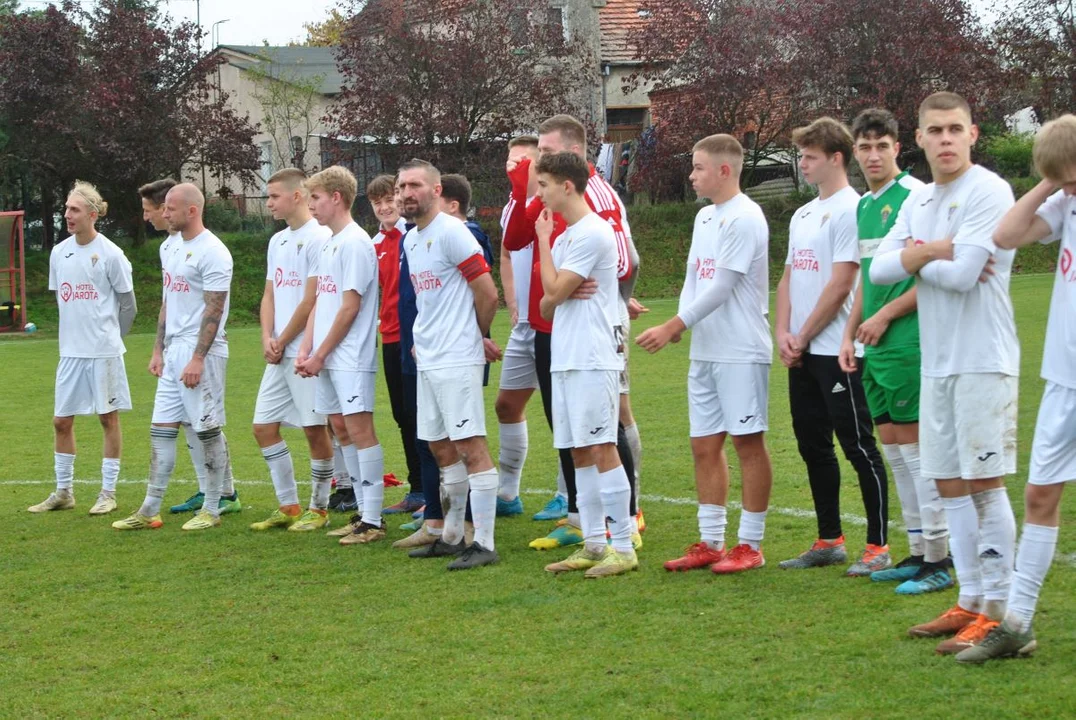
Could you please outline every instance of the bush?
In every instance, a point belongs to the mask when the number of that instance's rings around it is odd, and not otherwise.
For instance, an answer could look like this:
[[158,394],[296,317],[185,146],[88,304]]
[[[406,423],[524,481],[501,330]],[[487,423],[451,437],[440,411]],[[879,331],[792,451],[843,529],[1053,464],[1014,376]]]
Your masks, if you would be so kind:
[[204,213],[204,224],[218,234],[224,232],[236,232],[242,230],[242,219],[237,209],[229,203],[223,202],[209,202],[206,207]]
[[982,149],[985,163],[992,166],[1001,175],[1008,178],[1025,178],[1032,174],[1032,153],[1034,137],[1031,133],[1010,133],[991,137],[986,140]]

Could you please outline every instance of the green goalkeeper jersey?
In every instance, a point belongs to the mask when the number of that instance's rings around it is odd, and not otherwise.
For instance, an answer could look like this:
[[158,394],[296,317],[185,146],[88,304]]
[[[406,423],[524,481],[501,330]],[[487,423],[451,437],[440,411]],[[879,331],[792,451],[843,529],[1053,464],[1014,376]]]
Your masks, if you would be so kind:
[[[869,276],[870,263],[880,244],[894,224],[901,206],[911,192],[923,184],[904,171],[877,194],[869,192],[862,197],[857,208],[857,222],[861,256],[861,282],[863,290],[863,320],[869,319],[883,307],[914,287],[914,279],[910,278],[895,285],[877,285],[871,282]],[[919,335],[917,313],[913,312],[893,321],[876,346],[866,346],[865,353],[869,355],[899,348],[919,347]]]

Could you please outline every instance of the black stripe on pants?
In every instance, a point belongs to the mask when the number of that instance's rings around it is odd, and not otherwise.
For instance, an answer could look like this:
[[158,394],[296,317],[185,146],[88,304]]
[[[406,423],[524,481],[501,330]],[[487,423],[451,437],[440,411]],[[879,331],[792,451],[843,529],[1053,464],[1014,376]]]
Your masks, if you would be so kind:
[[838,357],[804,354],[802,366],[789,369],[789,395],[793,426],[800,454],[806,465],[818,523],[819,538],[833,539],[842,536],[840,513],[840,471],[832,439],[835,433],[845,456],[857,473],[867,520],[867,543],[877,545],[887,544],[888,496],[886,471],[873,434],[873,427],[861,382],[861,370],[849,375],[839,368]]
[[417,430],[417,416],[407,411],[407,403],[405,399],[404,382],[401,366],[400,346],[399,342],[382,344],[382,354],[384,374],[389,396],[392,416],[400,431],[408,473],[407,479],[411,493],[423,493],[420,463],[415,442]]
[[[551,361],[550,334],[535,330],[535,354],[536,370],[543,407],[549,426],[552,430]],[[619,456],[628,478],[631,489],[630,511],[634,516],[637,512],[637,502],[634,478],[634,466],[623,425],[618,423],[617,446]],[[558,449],[568,497],[568,511],[577,514],[575,470],[571,452],[567,449]]]

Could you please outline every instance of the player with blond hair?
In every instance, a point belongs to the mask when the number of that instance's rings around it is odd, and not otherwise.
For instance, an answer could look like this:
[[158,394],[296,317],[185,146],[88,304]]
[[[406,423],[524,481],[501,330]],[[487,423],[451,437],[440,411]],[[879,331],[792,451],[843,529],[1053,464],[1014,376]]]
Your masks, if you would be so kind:
[[93,185],[77,180],[67,199],[64,218],[71,236],[53,248],[49,265],[49,289],[55,292],[59,309],[59,337],[60,361],[57,368],[54,413],[56,490],[44,501],[27,509],[34,513],[75,508],[73,487],[75,458],[74,416],[96,414],[104,431],[101,492],[90,510],[91,515],[107,514],[116,508],[115,494],[122,448],[122,434],[118,412],[132,407],[123,356],[126,351],[122,339],[130,329],[136,312],[131,265],[120,248],[96,230],[96,222],[107,214],[108,205]]

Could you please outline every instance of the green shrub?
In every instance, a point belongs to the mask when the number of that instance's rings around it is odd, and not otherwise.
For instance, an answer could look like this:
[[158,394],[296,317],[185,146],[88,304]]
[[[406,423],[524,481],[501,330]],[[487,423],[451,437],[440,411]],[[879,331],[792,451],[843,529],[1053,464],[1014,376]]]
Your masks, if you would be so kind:
[[1009,178],[1023,178],[1032,174],[1032,153],[1034,137],[1031,133],[1011,133],[991,137],[987,139],[981,151],[987,164],[992,166],[1000,175]]
[[216,233],[235,232],[242,230],[242,219],[237,209],[231,204],[224,202],[209,202],[206,207],[204,213],[204,224]]

